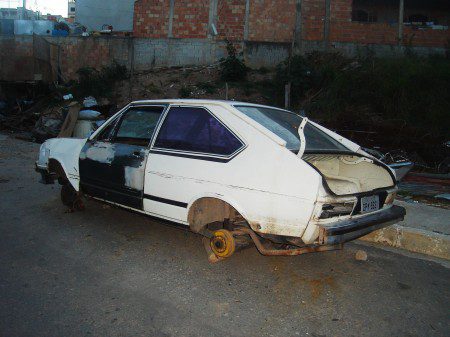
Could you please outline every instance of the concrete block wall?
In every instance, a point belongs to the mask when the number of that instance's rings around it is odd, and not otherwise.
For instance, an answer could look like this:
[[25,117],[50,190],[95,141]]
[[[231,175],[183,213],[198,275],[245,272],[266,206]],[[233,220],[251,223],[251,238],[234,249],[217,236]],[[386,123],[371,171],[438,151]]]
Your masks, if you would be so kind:
[[[92,67],[98,69],[109,65],[114,61],[125,65],[129,70],[133,66],[134,71],[143,71],[158,67],[187,66],[209,65],[215,63],[227,55],[224,41],[209,39],[189,39],[110,37],[103,36],[95,37],[44,37],[48,44],[49,62],[40,58],[33,40],[33,36],[0,36],[0,80],[7,81],[35,81],[35,73],[44,74],[44,80],[55,80],[59,68],[63,80],[77,79],[77,70],[83,67]],[[446,49],[437,47],[408,47],[391,44],[356,44],[352,42],[332,42],[328,49],[322,41],[302,41],[302,52],[305,53],[318,50],[337,50],[348,56],[369,54],[400,56],[405,54],[406,48],[410,48],[419,55],[445,54]],[[235,43],[243,52],[247,65],[253,68],[266,67],[272,67],[285,60],[291,52],[291,42],[281,43],[245,41],[245,43]],[[43,47],[43,42],[38,44]]]
[[225,44],[222,42],[213,42],[203,39],[192,39],[188,40],[182,39],[152,39],[140,38],[134,40],[134,69],[137,71],[142,71],[157,67],[166,67],[196,65],[207,65],[215,62],[225,56]]

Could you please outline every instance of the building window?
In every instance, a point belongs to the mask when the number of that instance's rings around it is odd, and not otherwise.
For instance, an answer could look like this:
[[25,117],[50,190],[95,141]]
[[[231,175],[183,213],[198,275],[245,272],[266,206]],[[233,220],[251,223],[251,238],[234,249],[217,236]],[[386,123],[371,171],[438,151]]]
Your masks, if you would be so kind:
[[369,0],[353,0],[352,5],[352,21],[359,22],[380,22],[393,23],[398,22],[398,16],[399,0],[381,0],[377,1]]
[[[430,28],[439,29],[448,26],[450,22],[450,0],[404,0],[404,22],[406,25],[419,26],[426,26]],[[359,22],[376,22],[394,24],[398,24],[399,12],[399,0],[352,0],[352,21]]]
[[154,148],[166,149],[178,151],[199,153],[204,154],[211,154],[221,156],[230,156],[243,147],[242,142],[225,126],[205,109],[193,107],[172,107],[168,113],[161,127],[154,145]]
[[377,20],[376,15],[372,14],[370,14],[367,12],[363,10],[355,10],[353,11],[352,12],[352,21],[365,22],[376,22]]

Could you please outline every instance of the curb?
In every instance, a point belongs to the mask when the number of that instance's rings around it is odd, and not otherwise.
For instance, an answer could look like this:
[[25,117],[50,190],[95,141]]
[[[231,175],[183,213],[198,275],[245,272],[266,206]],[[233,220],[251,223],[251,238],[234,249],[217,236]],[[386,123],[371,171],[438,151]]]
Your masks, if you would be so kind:
[[448,260],[450,260],[450,236],[446,235],[419,229],[397,225],[394,225],[375,231],[359,239],[363,241],[378,243],[387,246],[404,249],[412,252],[424,254]]

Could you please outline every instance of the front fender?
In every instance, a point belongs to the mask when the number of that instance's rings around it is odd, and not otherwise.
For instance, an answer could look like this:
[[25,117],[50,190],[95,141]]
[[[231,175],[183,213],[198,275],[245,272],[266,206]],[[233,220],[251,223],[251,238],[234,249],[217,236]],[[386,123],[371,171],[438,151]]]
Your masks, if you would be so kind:
[[54,138],[46,141],[42,146],[49,151],[48,160],[52,159],[58,162],[61,166],[65,173],[68,180],[77,192],[79,189],[79,156],[82,148],[86,142],[86,139],[66,138]]

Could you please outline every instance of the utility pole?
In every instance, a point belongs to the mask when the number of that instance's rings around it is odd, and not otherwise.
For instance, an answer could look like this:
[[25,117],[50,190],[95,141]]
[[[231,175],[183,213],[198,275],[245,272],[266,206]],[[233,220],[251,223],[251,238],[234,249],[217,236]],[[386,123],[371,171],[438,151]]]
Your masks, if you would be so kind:
[[329,43],[330,27],[330,23],[331,17],[330,19],[331,13],[331,0],[326,0],[325,3],[325,10],[324,29],[324,33],[325,49],[328,50],[329,48]]
[[296,0],[296,10],[294,34],[293,45],[297,48],[297,52],[301,52],[302,46],[302,1],[300,0]]
[[404,0],[399,0],[399,9],[398,36],[398,44],[401,45],[403,41],[403,30],[404,12]]
[[23,7],[21,13],[22,13],[21,15],[21,19],[25,19],[27,18],[26,13],[26,0],[21,1],[23,2],[23,6],[21,7]]

